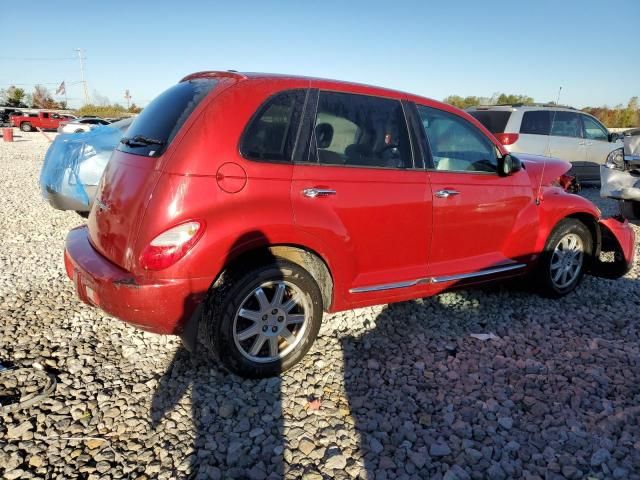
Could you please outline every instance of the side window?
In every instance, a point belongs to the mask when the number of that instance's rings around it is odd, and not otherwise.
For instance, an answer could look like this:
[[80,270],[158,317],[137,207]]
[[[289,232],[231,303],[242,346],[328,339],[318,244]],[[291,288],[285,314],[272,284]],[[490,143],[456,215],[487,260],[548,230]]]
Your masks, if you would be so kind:
[[49,118],[49,113],[45,112],[41,115],[46,119]]
[[538,111],[528,111],[524,112],[520,129],[520,134],[549,135],[550,131],[550,111],[540,110]]
[[495,146],[476,128],[466,120],[456,115],[436,109],[418,105],[417,109],[429,142],[435,169],[449,171],[488,172],[497,173],[497,158]]
[[609,138],[608,133],[604,128],[604,127],[590,117],[586,115],[580,115],[583,122],[585,138],[593,140],[602,141],[608,142]]
[[385,168],[409,168],[413,167],[410,140],[401,101],[363,95],[320,91],[314,130],[312,136],[311,160],[323,164],[378,167]]
[[550,111],[551,125],[551,135],[555,136],[570,137],[582,137],[580,121],[577,113],[561,111],[555,111],[557,112]]
[[277,94],[269,98],[260,108],[254,116],[246,129],[242,139],[240,150],[243,156],[250,159],[273,161],[291,161],[303,106],[306,94],[306,90],[292,90]]

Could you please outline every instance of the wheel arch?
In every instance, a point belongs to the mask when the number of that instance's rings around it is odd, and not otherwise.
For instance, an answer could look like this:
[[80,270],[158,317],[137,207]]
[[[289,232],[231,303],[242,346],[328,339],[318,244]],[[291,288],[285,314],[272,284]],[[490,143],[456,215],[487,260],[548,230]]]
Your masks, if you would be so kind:
[[550,234],[559,222],[567,218],[575,219],[586,225],[592,236],[592,244],[593,250],[591,253],[591,261],[599,257],[602,243],[602,235],[598,223],[598,219],[591,214],[586,212],[576,212],[560,219],[556,223],[549,233]]
[[328,265],[324,258],[312,249],[300,245],[290,244],[277,244],[257,246],[231,254],[222,271],[214,281],[214,286],[225,272],[234,269],[246,269],[248,265],[254,266],[265,264],[277,257],[291,262],[298,265],[308,271],[317,283],[322,295],[323,305],[323,310],[328,311],[333,303],[334,287],[334,280]]

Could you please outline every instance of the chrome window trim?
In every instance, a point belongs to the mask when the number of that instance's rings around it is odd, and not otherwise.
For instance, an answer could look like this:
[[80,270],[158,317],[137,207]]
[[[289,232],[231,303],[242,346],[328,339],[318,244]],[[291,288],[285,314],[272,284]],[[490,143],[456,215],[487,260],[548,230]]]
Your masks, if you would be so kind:
[[394,289],[411,287],[420,284],[430,284],[443,283],[452,281],[461,280],[510,271],[526,267],[526,264],[512,264],[474,272],[436,277],[429,277],[399,282],[375,285],[364,287],[358,287],[350,289],[350,293],[362,293],[389,290]]

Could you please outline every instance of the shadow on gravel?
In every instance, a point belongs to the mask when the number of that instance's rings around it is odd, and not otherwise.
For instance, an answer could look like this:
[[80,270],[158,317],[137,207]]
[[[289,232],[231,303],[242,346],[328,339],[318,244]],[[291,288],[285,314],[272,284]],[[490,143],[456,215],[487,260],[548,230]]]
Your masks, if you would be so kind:
[[[614,281],[586,278],[579,290],[561,300],[548,300],[514,287],[497,286],[446,293],[428,299],[389,305],[373,320],[375,328],[362,335],[342,338],[346,392],[360,442],[367,479],[407,477],[440,479],[573,478],[639,478],[640,464],[640,407],[636,406],[640,393],[640,282],[625,278]],[[468,334],[492,332],[498,337],[482,341]]]
[[[191,388],[191,415],[193,426],[193,453],[180,464],[174,460],[174,466],[178,464],[179,478],[212,479],[224,478],[279,479],[284,477],[283,453],[284,449],[283,422],[280,377],[258,380],[243,379],[226,372],[206,355],[207,346],[201,344],[194,355],[182,347],[178,349],[153,396],[151,416],[153,428],[171,434],[175,426],[169,421],[179,402]],[[231,247],[224,264],[229,265],[233,263],[237,253],[251,246],[269,245],[269,241],[261,231],[251,231],[237,239]],[[176,444],[171,435],[167,437],[165,447],[168,452],[174,451]],[[224,281],[212,288],[222,290],[227,287]],[[265,252],[264,260],[269,260],[270,254]],[[202,318],[201,323],[206,321],[206,312]],[[263,345],[261,352],[268,347],[268,343]],[[213,290],[212,295],[222,294]]]
[[200,355],[191,355],[185,348],[179,348],[153,396],[151,417],[154,429],[165,436],[164,447],[171,456],[176,455],[179,445],[177,429],[182,430],[176,423],[180,400],[191,392],[191,417],[193,424],[193,444],[185,447],[187,452],[194,451],[190,456],[185,456],[183,461],[174,457],[174,464],[178,478],[212,479],[223,478],[283,478],[283,425],[281,409],[280,378],[259,381],[247,380],[221,372],[219,368]]

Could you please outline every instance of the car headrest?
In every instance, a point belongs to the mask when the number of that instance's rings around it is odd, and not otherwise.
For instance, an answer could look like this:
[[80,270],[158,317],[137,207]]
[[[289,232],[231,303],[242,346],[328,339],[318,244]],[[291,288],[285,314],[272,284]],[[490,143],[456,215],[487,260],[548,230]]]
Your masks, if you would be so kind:
[[316,141],[318,148],[328,148],[331,144],[333,138],[334,130],[331,124],[325,123],[320,123],[315,127]]

